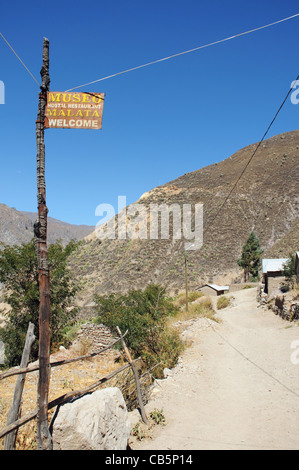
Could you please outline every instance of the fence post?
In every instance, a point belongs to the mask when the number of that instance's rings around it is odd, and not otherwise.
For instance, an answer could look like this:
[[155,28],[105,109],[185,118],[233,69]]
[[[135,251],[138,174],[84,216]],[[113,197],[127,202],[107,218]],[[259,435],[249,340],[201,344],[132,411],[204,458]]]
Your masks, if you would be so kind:
[[122,334],[118,326],[116,328],[121,340],[122,345],[124,349],[125,354],[133,372],[136,385],[138,404],[139,402],[140,411],[142,418],[143,422],[148,425],[149,423],[148,419],[146,415],[143,402],[142,397],[140,386],[140,383],[137,370],[134,363],[132,359],[129,351],[127,347]]
[[[26,375],[25,373],[18,376],[16,383],[12,406],[9,411],[7,421],[7,426],[19,419],[21,414],[21,409],[22,397]],[[20,365],[21,368],[27,367],[29,361],[31,346],[35,340],[34,329],[34,324],[30,322],[28,328],[24,347]],[[17,429],[5,436],[3,443],[4,450],[14,450],[17,433]]]

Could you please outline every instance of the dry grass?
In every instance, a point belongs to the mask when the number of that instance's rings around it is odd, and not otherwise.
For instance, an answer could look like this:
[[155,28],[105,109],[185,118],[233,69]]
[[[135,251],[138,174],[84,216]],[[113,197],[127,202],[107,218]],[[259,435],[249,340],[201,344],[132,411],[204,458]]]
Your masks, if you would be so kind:
[[196,301],[188,305],[188,312],[186,312],[184,306],[179,310],[178,314],[173,317],[169,318],[169,325],[171,326],[179,321],[183,322],[201,317],[204,317],[212,319],[216,321],[214,317],[215,312],[213,308],[212,300],[211,300],[210,296],[205,296],[201,293],[198,294],[201,294],[197,297]]
[[[115,361],[119,354],[111,351],[89,360],[80,361],[51,369],[51,376],[49,394],[49,401],[71,391],[85,388],[111,372],[119,368],[120,364]],[[8,411],[11,407],[17,375],[0,381],[0,430],[6,425]],[[23,395],[22,416],[36,409],[38,375],[38,371],[27,374]],[[32,450],[36,449],[36,419],[21,427],[18,433],[16,447],[17,450]],[[49,411],[49,418],[51,418],[54,410]],[[62,359],[61,354],[54,359],[58,360]],[[105,386],[112,386],[110,381]],[[0,449],[2,449],[2,441],[1,439]]]
[[299,283],[297,283],[294,287],[292,291],[293,300],[298,301],[299,299]]
[[228,307],[231,303],[231,297],[221,296],[217,299],[217,309],[222,309]]
[[[178,307],[182,307],[186,302],[186,294],[184,293],[182,293],[178,295],[174,301],[174,305]],[[188,293],[188,303],[192,302],[198,299],[199,298],[204,296],[204,294],[202,292],[192,291]]]

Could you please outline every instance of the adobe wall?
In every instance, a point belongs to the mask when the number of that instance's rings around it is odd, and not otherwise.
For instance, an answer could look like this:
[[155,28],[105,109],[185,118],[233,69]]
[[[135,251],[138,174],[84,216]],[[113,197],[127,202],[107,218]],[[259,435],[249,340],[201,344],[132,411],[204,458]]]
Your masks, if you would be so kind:
[[205,286],[201,288],[200,287],[199,292],[201,292],[206,296],[217,296],[217,291],[216,291],[213,289],[207,286]]

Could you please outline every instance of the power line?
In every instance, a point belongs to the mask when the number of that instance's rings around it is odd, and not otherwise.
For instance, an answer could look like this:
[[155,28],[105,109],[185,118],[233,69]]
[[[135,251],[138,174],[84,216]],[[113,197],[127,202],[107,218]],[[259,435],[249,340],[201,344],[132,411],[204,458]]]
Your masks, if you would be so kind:
[[[244,168],[238,177],[236,181],[223,202],[217,212],[213,218],[213,222],[217,218],[233,192],[246,171],[257,152],[262,143],[267,135],[269,131],[276,119],[281,110],[288,98],[290,94],[293,89],[293,87],[291,87],[288,92],[282,103],[278,109],[275,115],[264,134],[262,138],[259,142],[254,151],[250,157]],[[295,81],[299,80],[299,75],[298,75]],[[209,220],[209,215],[208,218]]]
[[244,32],[207,44],[200,46],[178,53],[156,60],[135,67],[113,74],[92,81],[75,87],[65,91],[68,92],[105,80],[139,69],[164,61],[186,54],[197,51],[201,49],[205,48],[231,40],[241,36],[249,34],[272,26],[289,20],[299,16],[299,13],[291,16],[277,21],[254,29]]
[[[295,391],[291,389],[271,374],[263,368],[253,361],[243,353],[236,347],[226,338],[216,330],[212,324],[209,324],[215,334],[216,334],[223,340],[233,349],[245,359],[258,369],[275,381],[280,385],[293,394],[298,398],[299,398],[299,396]],[[206,317],[205,320],[207,321]]]
[[15,55],[24,67],[34,80],[37,84],[39,86],[40,86],[39,82],[37,80],[30,71],[18,55],[7,40],[6,39],[0,31],[0,34],[3,39]]

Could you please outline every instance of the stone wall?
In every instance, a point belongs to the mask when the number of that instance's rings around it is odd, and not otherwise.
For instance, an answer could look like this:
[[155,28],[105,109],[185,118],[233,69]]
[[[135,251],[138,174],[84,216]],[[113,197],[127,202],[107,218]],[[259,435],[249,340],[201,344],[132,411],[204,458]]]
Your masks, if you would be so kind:
[[77,342],[86,342],[90,343],[90,352],[97,352],[103,348],[111,344],[117,337],[113,336],[109,328],[106,327],[102,324],[97,324],[89,322],[84,323],[86,324],[82,324],[80,329],[77,334]]
[[289,311],[290,313],[290,320],[299,320],[299,302],[293,302],[295,303],[291,304]]
[[264,286],[261,282],[257,288],[257,301],[259,306],[264,307],[268,306],[272,309],[275,314],[288,321],[299,320],[299,302],[288,300],[286,299],[285,295],[276,295],[274,298],[274,302],[270,303],[269,300],[270,296],[267,295],[264,291]]
[[273,312],[278,315],[284,319],[289,321],[298,320],[299,320],[299,302],[286,302],[284,296],[277,296],[276,295],[274,304],[272,307]]

